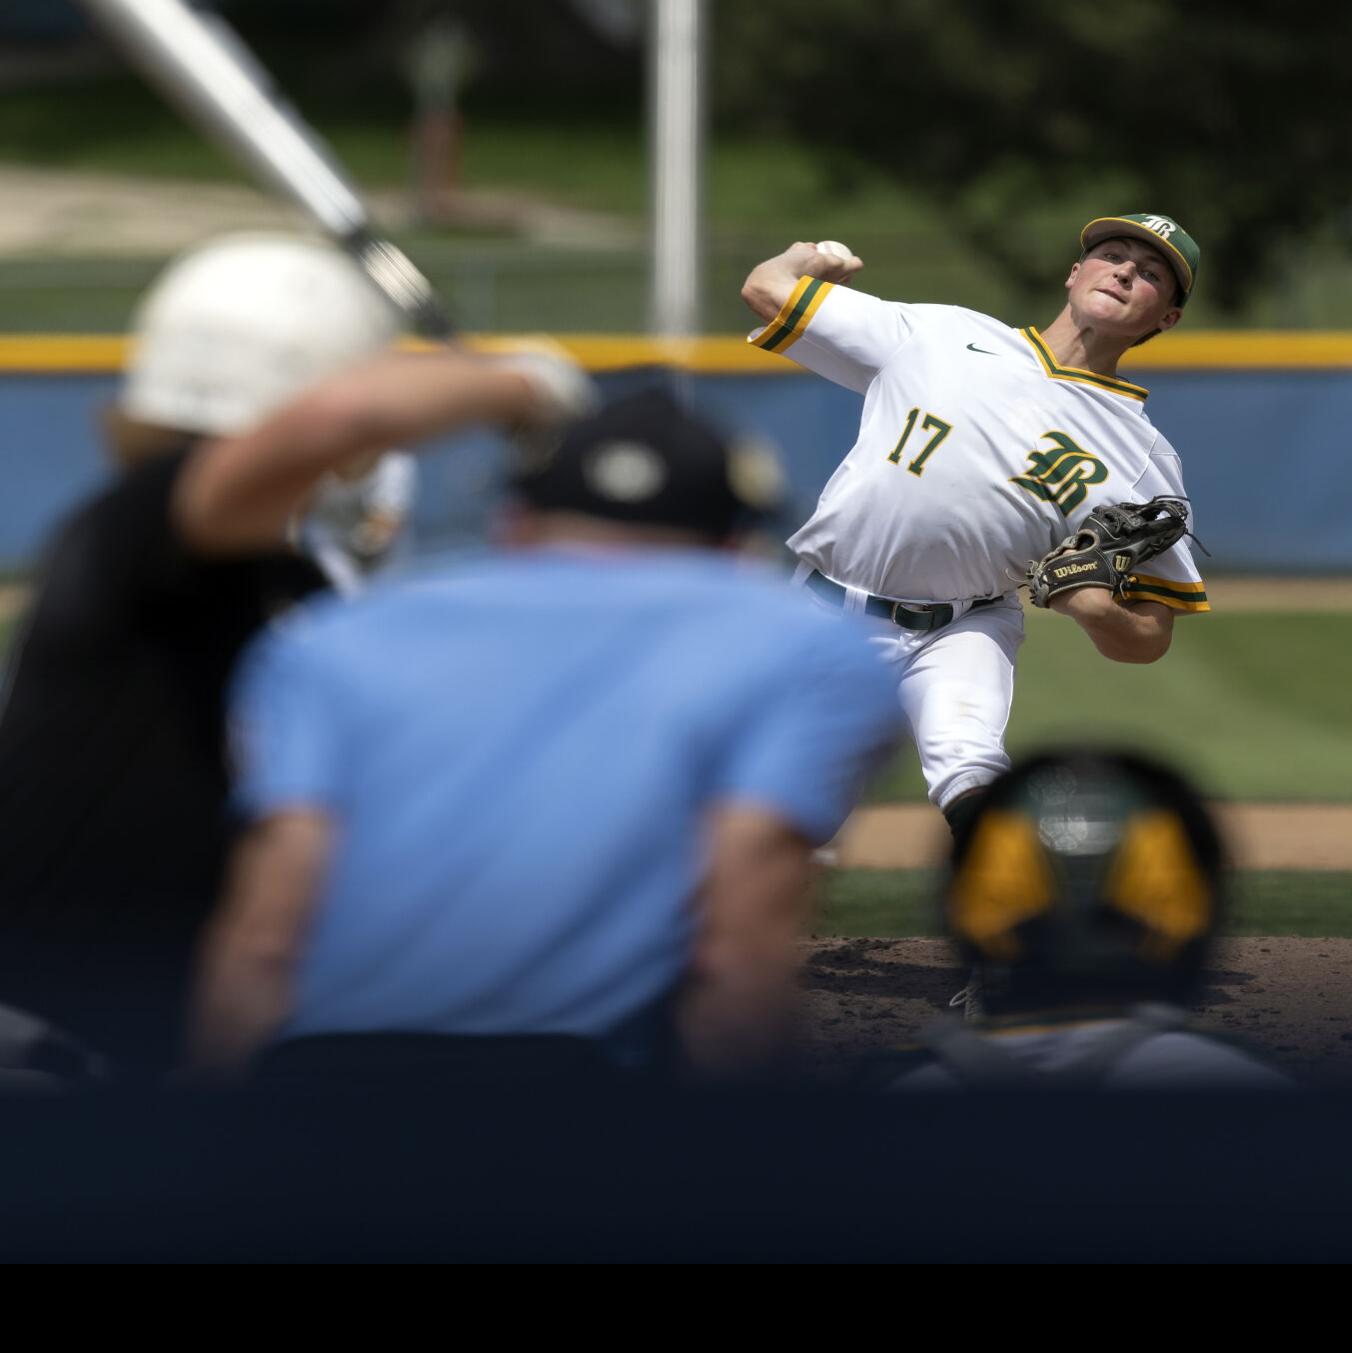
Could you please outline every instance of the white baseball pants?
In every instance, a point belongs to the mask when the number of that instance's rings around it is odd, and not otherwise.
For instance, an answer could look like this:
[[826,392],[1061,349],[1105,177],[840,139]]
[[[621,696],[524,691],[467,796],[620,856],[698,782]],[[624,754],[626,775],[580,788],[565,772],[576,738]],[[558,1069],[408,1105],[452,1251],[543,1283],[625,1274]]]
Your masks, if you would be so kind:
[[991,782],[1011,765],[1003,744],[1013,698],[1016,655],[1024,637],[1022,608],[1013,596],[991,605],[967,612],[937,631],[918,633],[892,626],[871,640],[897,673],[899,697],[915,743],[931,801],[942,809],[961,794]]
[[[844,611],[857,614],[877,630],[871,641],[896,674],[900,702],[916,746],[930,801],[942,810],[963,793],[991,782],[1011,765],[1003,744],[1013,698],[1016,657],[1024,638],[1023,611],[1016,594],[1011,593],[991,605],[972,610],[969,603],[955,603],[956,619],[938,630],[918,633],[863,614],[867,593],[848,587]],[[815,603],[827,609],[838,609],[809,591]],[[801,566],[795,578],[800,582],[809,570]]]

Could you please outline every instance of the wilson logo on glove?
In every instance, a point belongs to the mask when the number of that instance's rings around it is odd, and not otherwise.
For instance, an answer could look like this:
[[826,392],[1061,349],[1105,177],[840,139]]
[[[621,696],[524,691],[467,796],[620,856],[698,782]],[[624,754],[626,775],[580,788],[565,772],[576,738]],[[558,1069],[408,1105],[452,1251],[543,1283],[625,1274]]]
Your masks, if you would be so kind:
[[1123,503],[1098,507],[1087,516],[1081,528],[1042,558],[1029,564],[1026,577],[1033,605],[1045,608],[1057,594],[1086,586],[1102,587],[1121,597],[1138,567],[1163,553],[1188,534],[1186,501],[1169,497],[1156,497],[1145,503]]

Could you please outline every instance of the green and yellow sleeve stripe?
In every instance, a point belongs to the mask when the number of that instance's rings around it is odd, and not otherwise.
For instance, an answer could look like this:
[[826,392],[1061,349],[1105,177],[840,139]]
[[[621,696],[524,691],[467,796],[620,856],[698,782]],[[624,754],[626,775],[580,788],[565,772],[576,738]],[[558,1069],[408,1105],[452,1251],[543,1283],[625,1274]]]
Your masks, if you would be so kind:
[[826,297],[833,288],[833,284],[813,277],[803,276],[775,318],[753,337],[748,338],[748,342],[767,351],[782,353],[805,331]]
[[1154,601],[1184,613],[1203,613],[1211,609],[1206,593],[1204,583],[1179,581],[1135,573],[1131,578],[1121,598],[1127,601]]

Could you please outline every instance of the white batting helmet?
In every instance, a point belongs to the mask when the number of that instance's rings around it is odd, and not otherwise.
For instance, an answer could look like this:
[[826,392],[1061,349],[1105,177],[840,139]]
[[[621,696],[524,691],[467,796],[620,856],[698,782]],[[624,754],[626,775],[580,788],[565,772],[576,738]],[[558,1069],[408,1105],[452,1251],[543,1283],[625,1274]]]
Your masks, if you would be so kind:
[[401,330],[400,316],[338,248],[317,240],[273,234],[229,235],[183,253],[163,271],[140,302],[133,320],[133,344],[120,403],[126,416],[147,424],[210,434],[229,434],[250,426],[311,383],[390,344]]

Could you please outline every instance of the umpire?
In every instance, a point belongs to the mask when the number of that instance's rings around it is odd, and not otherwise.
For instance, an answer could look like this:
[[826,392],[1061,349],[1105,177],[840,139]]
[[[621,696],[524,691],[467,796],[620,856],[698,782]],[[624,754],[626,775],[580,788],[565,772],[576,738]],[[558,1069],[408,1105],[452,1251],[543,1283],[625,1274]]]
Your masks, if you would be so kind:
[[312,608],[303,623],[265,638],[245,661],[238,694],[242,809],[255,824],[240,846],[232,886],[209,934],[196,1006],[196,1063],[217,1074],[240,1073],[263,1050],[260,1074],[367,1084],[403,1074],[427,1083],[536,1079],[624,1068],[736,1075],[777,1057],[793,1021],[799,931],[808,908],[812,848],[836,832],[871,770],[900,736],[900,715],[888,676],[861,632],[807,605],[773,573],[732,555],[749,519],[775,502],[780,486],[773,461],[729,442],[664,396],[648,393],[614,405],[522,463],[499,549],[472,564],[391,585],[347,605]]
[[231,236],[180,257],[155,283],[139,308],[132,359],[107,431],[121,475],[66,522],[49,546],[0,707],[0,1003],[30,1011],[71,1033],[125,1071],[155,1072],[172,1064],[179,1048],[185,977],[200,923],[217,896],[232,828],[227,816],[222,707],[227,676],[243,643],[280,610],[322,585],[317,568],[284,545],[289,522],[327,472],[376,451],[470,421],[518,422],[567,402],[564,369],[522,371],[455,352],[418,358],[385,352],[400,328],[391,307],[340,252],[317,242],[280,236]]

